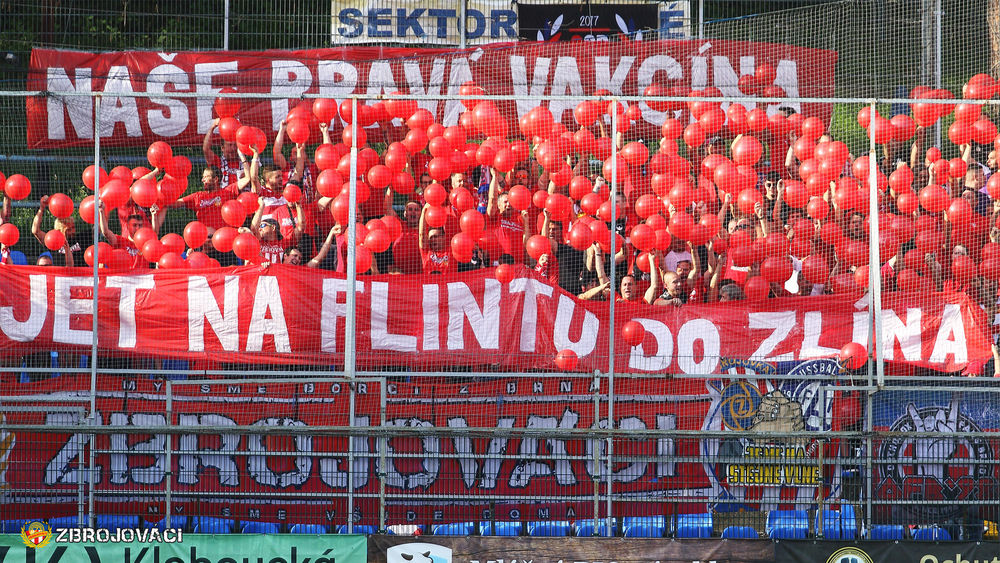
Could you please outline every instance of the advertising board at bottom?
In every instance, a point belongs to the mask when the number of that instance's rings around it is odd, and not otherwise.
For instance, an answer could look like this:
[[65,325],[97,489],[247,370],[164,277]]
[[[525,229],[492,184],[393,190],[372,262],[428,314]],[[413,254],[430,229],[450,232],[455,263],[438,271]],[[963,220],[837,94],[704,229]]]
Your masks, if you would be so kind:
[[53,529],[42,523],[38,529],[26,530],[20,534],[0,534],[0,563],[192,563],[364,563],[366,538],[360,535],[252,534],[187,534],[161,542],[137,541],[131,536],[120,542],[122,534],[92,534],[99,541],[74,541],[73,535],[61,533],[64,529]]
[[769,563],[775,561],[774,544],[765,540],[724,540],[637,538],[516,537],[449,537],[437,536],[409,537],[369,536],[368,549],[368,562],[375,563],[555,563],[561,562],[672,563],[714,562],[721,563]]
[[895,563],[1000,563],[1000,544],[997,540],[977,542],[948,541],[944,542],[912,541],[907,540],[898,542],[886,541],[857,542],[853,543],[822,541],[783,541],[775,543],[775,560],[780,563],[876,563],[888,561]]

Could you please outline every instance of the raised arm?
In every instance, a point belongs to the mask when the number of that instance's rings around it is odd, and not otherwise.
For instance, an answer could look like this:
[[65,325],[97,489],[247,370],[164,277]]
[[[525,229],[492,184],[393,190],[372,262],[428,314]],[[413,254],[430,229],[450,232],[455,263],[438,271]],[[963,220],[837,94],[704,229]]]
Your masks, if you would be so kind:
[[418,226],[418,239],[419,249],[422,251],[428,247],[427,226],[428,228],[425,218],[426,212],[429,207],[429,204],[425,203],[421,211]]
[[119,236],[112,232],[108,224],[108,220],[104,202],[100,202],[99,219],[99,225],[101,233],[108,241],[109,244],[113,247],[119,246]]
[[47,195],[41,197],[39,201],[39,208],[32,221],[31,228],[31,233],[40,243],[44,245],[44,234],[41,229],[41,225],[45,208],[46,208],[49,197]]
[[155,233],[159,233],[161,227],[164,222],[167,213],[165,209],[161,209],[158,205],[155,204],[150,207],[151,222],[151,226]]
[[295,242],[301,239],[301,235],[303,234],[305,226],[305,218],[303,208],[299,202],[295,202],[293,205],[296,212],[295,228],[292,235]]
[[487,217],[494,218],[497,214],[498,210],[497,203],[499,188],[499,180],[497,171],[493,168],[490,168],[491,174],[487,207]]
[[663,290],[660,268],[662,253],[661,249],[657,249],[652,252],[647,254],[650,264],[650,280],[651,282],[644,295],[644,301],[648,304],[652,304],[659,296]]
[[336,236],[342,232],[342,226],[334,224],[319,251],[312,259],[307,262],[306,266],[312,268],[316,268],[320,266],[330,251],[334,243]]
[[218,126],[221,118],[217,118],[213,120],[211,125],[204,137],[202,146],[204,158],[209,165],[213,165],[218,159],[212,148],[213,135],[215,130]]
[[275,166],[283,170],[287,167],[287,161],[283,153],[283,146],[284,142],[286,125],[287,125],[286,120],[282,119],[279,124],[279,128],[274,141],[273,146],[272,155]]
[[259,228],[263,213],[264,207],[263,197],[258,197],[258,205],[256,210],[252,218],[251,223],[251,232],[256,236],[260,236]]

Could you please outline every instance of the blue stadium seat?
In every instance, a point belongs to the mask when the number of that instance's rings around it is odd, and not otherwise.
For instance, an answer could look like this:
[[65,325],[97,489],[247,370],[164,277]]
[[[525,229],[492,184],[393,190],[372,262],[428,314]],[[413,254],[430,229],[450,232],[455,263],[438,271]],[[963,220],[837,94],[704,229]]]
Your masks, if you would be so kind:
[[538,537],[564,537],[569,535],[570,525],[568,521],[542,521],[540,522],[529,522],[527,529],[529,536]]
[[437,524],[432,527],[432,535],[453,536],[469,536],[473,534],[475,524],[472,522],[461,522],[459,523]]
[[927,528],[920,528],[912,532],[912,539],[920,541],[946,541],[952,539],[948,531],[935,525],[935,526]]
[[523,528],[523,523],[519,521],[502,521],[492,522],[486,521],[479,524],[480,535],[487,536],[503,536],[507,537],[520,536]]
[[[177,529],[187,529],[188,517],[183,515],[171,515],[170,520],[170,527]],[[163,531],[167,526],[167,518],[165,516],[156,522],[145,522],[145,528],[152,529],[154,528]]]
[[328,529],[325,525],[315,524],[293,524],[290,529],[289,532],[293,534],[324,534],[328,533]]
[[818,530],[822,529],[822,537],[825,539],[842,539],[841,520],[841,515],[839,511],[828,509],[824,509],[816,513],[814,530]]
[[[356,534],[371,535],[377,533],[377,527],[369,525],[354,525],[351,533]],[[336,530],[336,533],[341,534],[348,534],[348,525],[339,525]]]
[[805,539],[808,534],[809,522],[807,510],[773,510],[768,513],[767,524],[767,535],[773,539]]
[[33,520],[27,519],[16,519],[14,520],[6,520],[0,521],[0,533],[13,534],[20,534],[23,527]]
[[842,503],[840,513],[841,539],[852,540],[857,538],[858,528],[858,523],[854,506],[850,504]]
[[708,538],[712,536],[713,526],[711,513],[700,513],[698,514],[678,514],[677,521],[676,538]]
[[96,527],[114,531],[123,528],[139,528],[139,517],[135,515],[96,515]]
[[235,525],[235,521],[228,519],[212,517],[194,517],[193,533],[212,534],[227,534],[233,532]]
[[902,540],[904,537],[904,527],[901,525],[890,525],[881,524],[877,525],[873,525],[870,531],[870,539],[875,540]]
[[278,524],[270,522],[261,522],[249,521],[247,522],[243,522],[242,529],[242,533],[267,534],[276,534],[280,533],[280,527]]
[[54,529],[59,528],[74,528],[81,527],[77,515],[53,518],[48,520],[50,527]]
[[189,364],[188,360],[168,359],[164,359],[162,362],[162,368],[165,370],[171,370],[179,373],[164,374],[163,378],[170,380],[183,380],[188,378]]
[[596,529],[594,523],[594,519],[578,520],[573,522],[574,535],[577,537],[591,537],[595,536],[606,537],[611,537],[615,535],[615,529],[617,525],[616,519],[612,519],[611,527],[609,528],[606,517],[598,519]]
[[758,532],[752,526],[729,526],[724,529],[722,533],[722,538],[731,539],[759,539],[760,537]]
[[[11,266],[12,265],[28,265],[27,257],[22,251],[18,250],[11,250],[9,256]],[[20,533],[20,531],[17,532]]]
[[667,534],[666,519],[664,516],[640,516],[638,517],[624,517],[622,523],[623,537],[663,537]]

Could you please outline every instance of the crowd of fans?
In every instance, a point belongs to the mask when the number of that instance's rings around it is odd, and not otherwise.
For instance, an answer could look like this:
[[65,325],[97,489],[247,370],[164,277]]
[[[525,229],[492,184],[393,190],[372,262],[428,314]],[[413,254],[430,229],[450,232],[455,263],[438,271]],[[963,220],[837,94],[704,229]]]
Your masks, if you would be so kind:
[[[259,146],[220,139],[220,118],[204,137],[201,189],[145,207],[130,198],[110,209],[103,201],[97,214],[104,243],[127,252],[127,264],[104,264],[122,268],[229,266],[241,263],[279,263],[344,272],[347,258],[347,191],[351,172],[358,174],[356,235],[359,273],[415,275],[460,272],[506,264],[524,264],[554,284],[586,301],[612,299],[668,307],[696,303],[863,291],[868,284],[869,236],[869,157],[857,158],[814,117],[807,118],[782,105],[772,116],[732,103],[728,109],[693,98],[651,138],[638,139],[637,112],[606,101],[584,101],[574,114],[579,131],[568,130],[542,108],[520,120],[525,141],[511,142],[477,121],[479,114],[496,116],[471,104],[459,127],[444,126],[402,115],[372,105],[369,119],[379,125],[381,154],[365,145],[351,166],[349,143],[356,130],[336,120],[336,131],[309,115],[322,140],[312,158],[302,134],[286,154],[291,121],[281,123],[266,165]],[[976,104],[936,107],[933,121],[952,111],[961,130],[948,129],[952,147],[925,147],[930,123],[926,108],[890,120],[863,110],[857,117],[861,127],[878,127],[881,147],[875,167],[878,187],[880,274],[885,291],[944,290],[965,292],[993,317],[996,313],[1000,255],[1000,181],[989,182],[997,168],[995,129]],[[62,244],[38,257],[37,265],[80,266],[92,241],[89,229],[77,230],[71,216],[54,220]],[[193,211],[198,225],[188,224],[181,244],[160,232],[169,212],[182,207]],[[30,231],[44,245],[54,247],[42,227],[50,197],[42,196]],[[163,168],[133,168],[129,181],[165,181]],[[618,131],[608,131],[612,112],[618,112]],[[5,195],[2,220],[7,222],[11,207]],[[9,264],[11,247],[2,246],[2,259]],[[958,158],[941,158],[950,149]]]

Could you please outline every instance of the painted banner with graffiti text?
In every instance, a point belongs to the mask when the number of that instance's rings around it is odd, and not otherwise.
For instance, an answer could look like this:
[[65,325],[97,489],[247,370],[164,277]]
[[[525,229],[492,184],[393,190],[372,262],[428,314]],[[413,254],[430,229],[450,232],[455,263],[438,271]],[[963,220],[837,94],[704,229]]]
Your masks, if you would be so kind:
[[[754,74],[755,65],[765,61],[776,69],[775,83],[790,97],[829,97],[833,92],[837,52],[777,44],[716,40],[709,41],[652,41],[498,44],[466,50],[418,48],[349,47],[296,51],[236,52],[156,52],[139,51],[100,53],[42,49],[32,50],[27,88],[45,93],[27,100],[27,143],[30,148],[43,149],[94,145],[94,105],[92,97],[67,95],[102,93],[99,133],[102,146],[145,146],[157,140],[176,145],[200,145],[214,118],[213,105],[218,92],[229,87],[242,94],[241,123],[260,127],[271,137],[291,108],[303,95],[312,94],[341,101],[352,95],[381,95],[399,91],[414,95],[458,95],[461,85],[472,80],[490,95],[509,97],[496,103],[511,135],[518,131],[518,120],[539,103],[537,96],[589,96],[602,89],[617,95],[639,96],[652,83],[696,89],[714,86],[733,100],[744,96],[737,86],[740,75]],[[460,99],[420,101],[443,126],[457,125],[464,107]],[[656,139],[667,114],[641,103],[642,119],[634,129],[641,135]],[[549,100],[547,105],[557,120],[576,130],[573,113],[577,100]],[[829,123],[833,105],[788,103],[788,107]],[[370,142],[380,141],[382,126],[374,123],[366,131]],[[769,104],[766,111],[776,113],[780,104]],[[193,97],[177,97],[175,93],[197,94]],[[320,140],[314,126],[312,143]],[[253,99],[254,94],[274,97]]]
[[[607,303],[578,300],[522,266],[513,280],[503,285],[489,270],[440,276],[363,276],[356,281],[356,364],[365,370],[401,366],[417,370],[454,369],[459,366],[496,371],[554,370],[557,353],[571,349],[578,359],[577,372],[607,371],[609,336],[616,338],[614,365],[617,372],[718,374],[724,358],[763,361],[797,361],[836,356],[847,341],[867,343],[871,319],[864,295],[839,295],[774,299],[758,302],[695,304],[668,308],[626,303],[616,305],[615,326],[633,319],[645,328],[643,341],[628,347],[613,330]],[[304,364],[330,366],[343,365],[347,283],[342,275],[293,266],[276,265],[207,270],[154,270],[99,274],[98,349],[113,354],[245,364]],[[92,344],[93,281],[88,270],[16,267],[0,268],[0,350],[7,355],[66,350],[89,351]],[[917,366],[952,372],[981,364],[991,356],[988,327],[983,310],[961,293],[898,293],[883,295],[884,357],[900,366]]]
[[[726,358],[724,369],[736,379],[619,377],[612,396],[607,379],[574,374],[480,380],[416,377],[409,382],[358,378],[351,387],[344,379],[276,379],[265,382],[216,381],[171,382],[143,377],[99,376],[95,417],[89,421],[90,378],[62,376],[39,382],[2,386],[0,400],[0,519],[76,514],[91,450],[96,508],[101,513],[142,513],[153,522],[163,515],[168,482],[173,513],[283,522],[346,523],[349,487],[354,491],[353,514],[359,524],[378,524],[380,490],[389,524],[500,520],[571,520],[593,516],[595,503],[609,475],[614,488],[613,514],[632,515],[683,512],[740,512],[836,505],[849,495],[845,474],[867,465],[865,451],[834,435],[820,440],[815,435],[860,428],[865,410],[863,395],[840,389],[846,379],[834,359],[762,363]],[[914,382],[912,392],[877,392],[871,405],[878,431],[902,429],[901,438],[877,439],[875,501],[899,501],[901,491],[926,495],[894,510],[937,511],[923,518],[952,518],[955,510],[988,518],[998,496],[995,456],[998,440],[969,436],[968,432],[997,432],[996,394],[971,390],[957,395]],[[590,429],[606,429],[610,398],[614,397],[614,457],[607,466],[606,440]],[[366,431],[351,438],[340,428],[384,428],[387,440]],[[169,423],[192,429],[170,437],[154,430]],[[920,436],[954,428],[952,437]]]
[[[99,512],[141,513],[156,521],[165,511],[163,492],[169,481],[173,513],[274,521],[345,523],[349,482],[353,487],[355,516],[361,524],[377,524],[380,480],[384,479],[387,520],[398,523],[505,519],[572,519],[593,516],[595,494],[609,469],[616,492],[616,514],[703,512],[709,507],[750,509],[814,502],[820,493],[830,502],[838,496],[836,461],[828,450],[822,470],[820,444],[774,442],[761,433],[799,428],[819,432],[835,428],[840,373],[832,359],[795,363],[746,365],[741,380],[620,378],[615,385],[615,462],[606,466],[606,441],[587,430],[607,428],[608,380],[595,384],[592,376],[568,375],[455,383],[439,378],[416,378],[413,383],[355,380],[352,418],[350,386],[343,380],[275,380],[267,383],[174,381],[169,391],[164,381],[138,377],[99,377],[94,425],[119,427],[95,434],[93,472]],[[6,387],[0,399],[0,424],[4,425],[5,467],[0,473],[0,492],[7,506],[37,504],[31,518],[75,513],[87,442],[86,418],[76,406],[89,404],[89,377],[62,376],[45,381]],[[373,433],[349,437],[342,431],[318,428],[351,426],[390,428],[385,444]],[[746,475],[763,475],[765,457],[784,458],[783,473],[747,480]],[[731,439],[676,437],[676,431],[732,431]],[[172,436],[168,458],[166,436],[154,432],[169,421],[193,431]],[[768,376],[779,371],[809,378],[774,380]],[[226,427],[258,427],[262,432],[226,431]],[[79,433],[53,427],[81,425]]]

